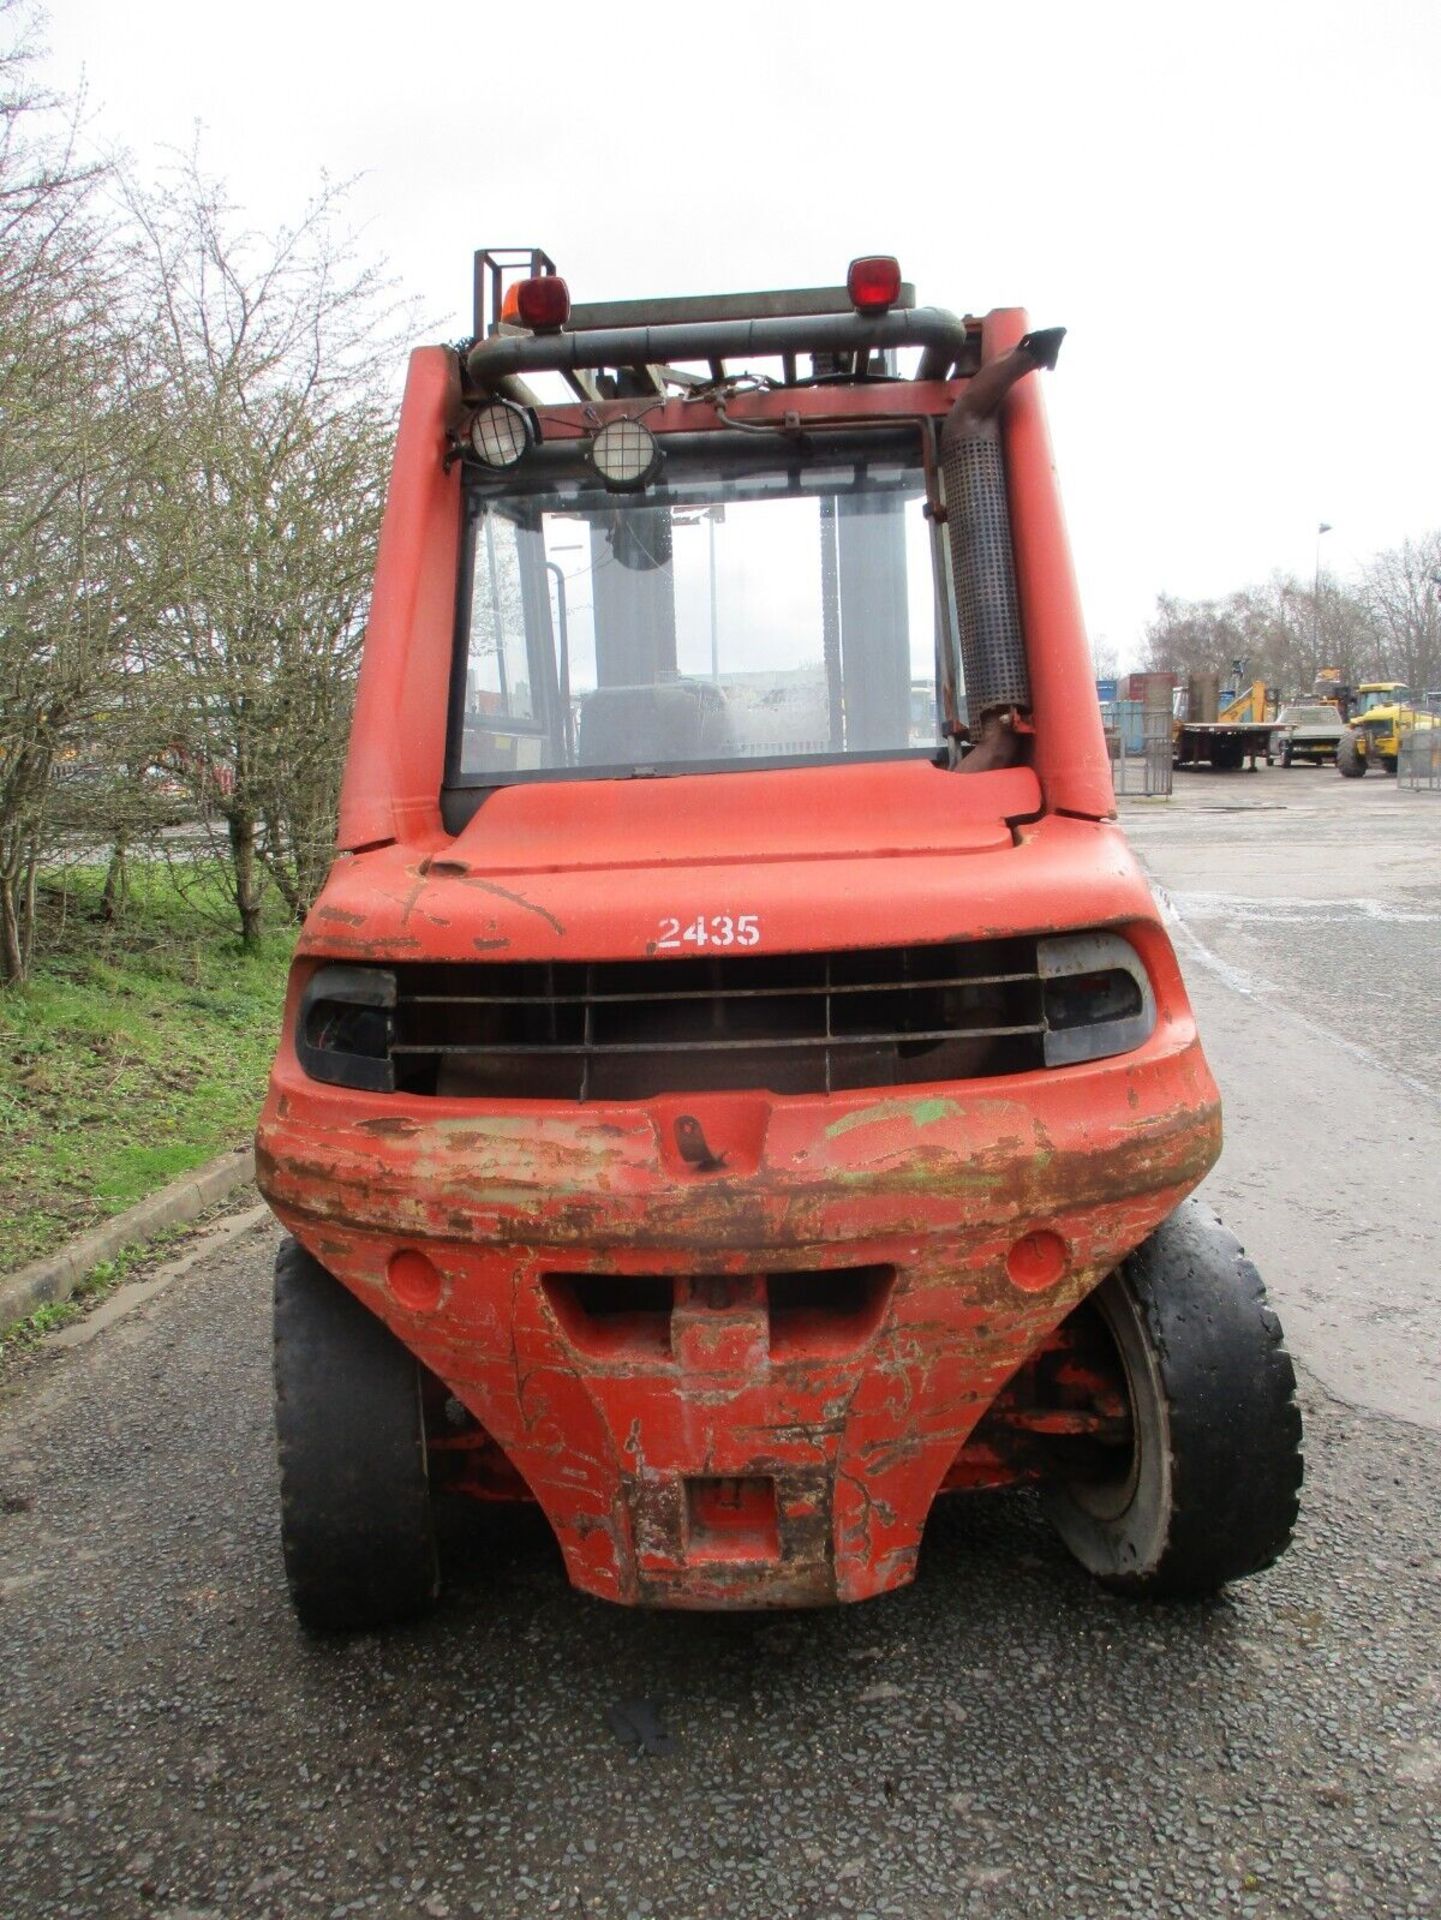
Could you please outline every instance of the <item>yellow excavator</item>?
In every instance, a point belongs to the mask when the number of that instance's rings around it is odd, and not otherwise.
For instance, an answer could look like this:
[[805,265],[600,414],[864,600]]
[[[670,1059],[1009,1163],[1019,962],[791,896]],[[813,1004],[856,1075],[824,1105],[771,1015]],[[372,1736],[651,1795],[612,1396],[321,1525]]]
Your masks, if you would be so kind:
[[1396,773],[1402,740],[1412,732],[1441,726],[1441,716],[1415,705],[1412,689],[1399,682],[1371,682],[1358,686],[1348,729],[1337,746],[1337,768],[1344,778],[1360,778],[1374,765],[1389,773]]

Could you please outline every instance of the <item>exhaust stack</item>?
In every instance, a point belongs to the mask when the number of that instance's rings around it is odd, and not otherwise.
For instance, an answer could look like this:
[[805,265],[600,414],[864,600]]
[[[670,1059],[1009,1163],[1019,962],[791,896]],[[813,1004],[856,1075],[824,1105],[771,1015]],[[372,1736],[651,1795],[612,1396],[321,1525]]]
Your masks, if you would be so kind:
[[1009,764],[1018,754],[1011,713],[1031,708],[1030,682],[1021,630],[999,419],[1001,405],[1013,385],[1031,371],[1054,368],[1065,328],[1028,333],[1016,346],[981,368],[947,417],[941,435],[941,463],[958,622],[958,637],[973,747],[965,765],[979,758],[989,765]]

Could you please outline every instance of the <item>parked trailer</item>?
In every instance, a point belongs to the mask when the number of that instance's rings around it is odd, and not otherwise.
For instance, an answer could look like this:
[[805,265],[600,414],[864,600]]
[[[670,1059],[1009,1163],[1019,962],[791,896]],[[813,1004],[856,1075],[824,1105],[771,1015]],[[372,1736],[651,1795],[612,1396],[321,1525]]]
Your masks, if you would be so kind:
[[1219,772],[1241,770],[1249,762],[1253,767],[1258,759],[1269,760],[1273,727],[1268,723],[1246,723],[1227,725],[1216,723],[1182,723],[1174,729],[1174,764],[1178,767],[1208,765]]
[[1219,691],[1217,674],[1192,675],[1185,687],[1177,689],[1173,734],[1174,762],[1178,767],[1208,764],[1218,771],[1237,771],[1248,761],[1254,766],[1258,757],[1269,761],[1276,703],[1274,694],[1260,680]]

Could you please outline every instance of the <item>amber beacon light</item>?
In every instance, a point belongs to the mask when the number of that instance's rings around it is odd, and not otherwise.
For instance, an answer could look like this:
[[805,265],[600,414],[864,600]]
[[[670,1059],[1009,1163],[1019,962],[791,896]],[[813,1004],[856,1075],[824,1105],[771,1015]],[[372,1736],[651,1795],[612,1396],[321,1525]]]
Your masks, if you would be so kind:
[[521,325],[538,333],[557,331],[565,325],[570,313],[570,299],[567,282],[557,275],[544,275],[521,281],[517,289],[517,312]]

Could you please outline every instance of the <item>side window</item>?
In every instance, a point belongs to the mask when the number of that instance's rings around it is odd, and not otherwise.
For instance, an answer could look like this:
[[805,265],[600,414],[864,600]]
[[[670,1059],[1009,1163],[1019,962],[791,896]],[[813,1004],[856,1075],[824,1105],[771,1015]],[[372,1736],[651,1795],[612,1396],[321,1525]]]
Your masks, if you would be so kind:
[[461,739],[461,763],[466,772],[499,774],[535,771],[551,763],[545,717],[555,709],[544,678],[550,644],[549,607],[539,533],[495,512],[482,512],[475,527],[466,660],[466,677]]
[[470,618],[466,718],[483,720],[506,719],[534,721],[537,705],[532,688],[525,627],[518,530],[512,523],[487,512],[477,528]]

